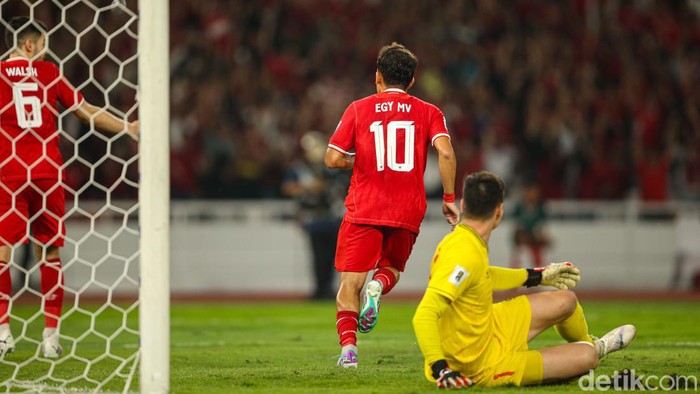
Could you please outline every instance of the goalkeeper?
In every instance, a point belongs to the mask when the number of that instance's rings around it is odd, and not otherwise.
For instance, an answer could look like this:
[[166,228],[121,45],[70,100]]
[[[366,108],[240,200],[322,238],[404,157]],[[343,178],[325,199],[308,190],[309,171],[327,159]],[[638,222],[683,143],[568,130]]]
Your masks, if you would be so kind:
[[[543,269],[513,269],[488,266],[488,243],[491,233],[499,224],[503,216],[503,202],[505,185],[501,178],[489,172],[479,172],[468,176],[464,182],[461,206],[463,213],[463,220],[438,246],[431,265],[429,284],[413,318],[413,325],[425,362],[426,377],[440,388],[459,388],[475,384],[483,386],[516,385],[530,385],[567,379],[581,375],[596,367],[599,359],[607,354],[624,348],[633,340],[636,331],[633,325],[625,325],[612,330],[600,339],[590,337],[583,311],[571,289],[580,279],[580,271],[571,263],[551,264]],[[514,289],[524,285],[529,287],[539,285],[556,287],[560,290],[518,296],[503,302],[493,304],[493,291]],[[528,342],[543,331],[552,326],[567,344],[535,350],[528,350]]]

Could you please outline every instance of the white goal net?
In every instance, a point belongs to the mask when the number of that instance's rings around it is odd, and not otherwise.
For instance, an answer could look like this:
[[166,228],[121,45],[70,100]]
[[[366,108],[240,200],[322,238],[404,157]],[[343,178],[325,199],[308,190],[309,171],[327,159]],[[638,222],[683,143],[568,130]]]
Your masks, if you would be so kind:
[[[138,221],[139,145],[123,133],[116,134],[97,130],[93,122],[84,123],[71,111],[59,105],[55,114],[64,176],[60,183],[65,191],[65,217],[55,219],[66,226],[65,244],[60,249],[64,299],[58,325],[58,338],[63,351],[59,356],[45,352],[47,315],[51,315],[48,299],[55,297],[60,283],[49,290],[41,268],[46,261],[37,261],[36,252],[21,242],[13,243],[8,264],[0,268],[11,271],[12,289],[9,298],[9,325],[14,342],[13,352],[0,355],[0,390],[8,392],[93,392],[98,391],[121,392],[138,391],[139,347],[139,225]],[[46,57],[90,104],[108,111],[118,119],[132,121],[137,119],[138,17],[136,0],[0,0],[0,29],[4,37],[13,17],[24,16],[43,23],[47,32]],[[40,221],[46,206],[30,209],[26,218],[16,196],[24,190],[34,189],[34,200],[47,204],[49,191],[33,185],[32,181],[18,188],[5,181],[0,164],[0,188],[13,195],[12,213],[0,212],[3,217],[16,213],[27,223],[28,244],[43,244],[33,226]],[[47,155],[51,143],[30,127],[18,136],[7,130],[3,121],[10,111],[23,111],[18,99],[30,110],[33,105],[48,105],[22,95],[28,85],[20,85],[20,95],[12,97],[14,105],[0,104],[0,144],[11,144],[12,155],[21,156],[21,139],[34,138],[43,140],[43,154]],[[22,114],[25,126],[38,124],[35,115]],[[2,43],[3,62],[12,56],[13,49]],[[36,165],[21,158],[17,160],[33,172]],[[45,246],[37,251],[45,256],[49,252]],[[0,84],[11,84],[3,74]]]

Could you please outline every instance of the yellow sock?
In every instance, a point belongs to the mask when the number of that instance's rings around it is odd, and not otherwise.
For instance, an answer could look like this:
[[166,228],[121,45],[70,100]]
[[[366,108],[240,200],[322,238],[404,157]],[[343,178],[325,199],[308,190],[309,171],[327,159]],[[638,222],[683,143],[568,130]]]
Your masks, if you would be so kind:
[[555,325],[554,328],[561,337],[568,342],[576,342],[583,341],[593,343],[592,339],[588,333],[588,329],[583,310],[579,303],[577,302],[576,308],[572,315],[563,321]]

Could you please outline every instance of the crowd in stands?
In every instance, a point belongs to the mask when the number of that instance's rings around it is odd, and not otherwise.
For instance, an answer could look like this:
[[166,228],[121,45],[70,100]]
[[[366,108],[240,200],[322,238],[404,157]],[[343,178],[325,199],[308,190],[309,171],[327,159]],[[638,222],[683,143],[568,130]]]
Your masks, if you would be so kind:
[[[381,46],[398,40],[419,56],[417,83],[409,92],[444,109],[458,159],[458,180],[471,171],[486,169],[499,173],[513,188],[530,181],[538,182],[544,198],[614,200],[637,198],[648,201],[700,200],[700,1],[515,0],[511,1],[314,0],[208,1],[182,0],[170,2],[171,185],[173,198],[278,198],[285,170],[300,156],[299,137],[312,129],[330,135],[349,102],[374,92],[375,55]],[[128,111],[131,90],[126,90],[112,105]],[[65,70],[76,84],[86,80],[83,70]]]
[[642,1],[614,2],[590,0],[549,1],[531,0],[477,2],[299,0],[248,2],[208,1],[183,1],[171,3],[172,131],[172,188],[175,197],[236,198],[278,197],[281,174],[299,154],[298,137],[311,129],[330,135],[348,102],[374,92],[375,55],[381,46],[397,40],[416,52],[420,61],[417,83],[410,93],[437,104],[445,112],[458,157],[460,179],[465,173],[484,168],[496,171],[516,187],[526,179],[537,179],[545,198],[666,200],[700,198],[700,9],[697,1]]

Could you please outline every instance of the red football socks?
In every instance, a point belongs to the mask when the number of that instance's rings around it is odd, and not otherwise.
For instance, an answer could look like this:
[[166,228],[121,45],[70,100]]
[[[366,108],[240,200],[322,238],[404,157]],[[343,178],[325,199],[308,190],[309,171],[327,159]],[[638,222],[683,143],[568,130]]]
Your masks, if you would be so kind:
[[382,283],[382,295],[389,293],[393,288],[397,282],[396,276],[394,274],[390,269],[384,267],[377,269],[374,274],[372,279],[378,281]]
[[11,281],[10,267],[8,263],[4,261],[0,261],[0,324],[9,323],[9,301],[11,297],[12,284]]
[[40,269],[41,273],[41,290],[44,297],[45,328],[56,328],[58,324],[58,320],[61,316],[64,293],[64,283],[61,263],[60,259],[52,259],[41,263]]
[[356,345],[356,334],[358,323],[359,313],[352,311],[337,311],[337,320],[336,325],[340,343],[341,346],[352,345]]

